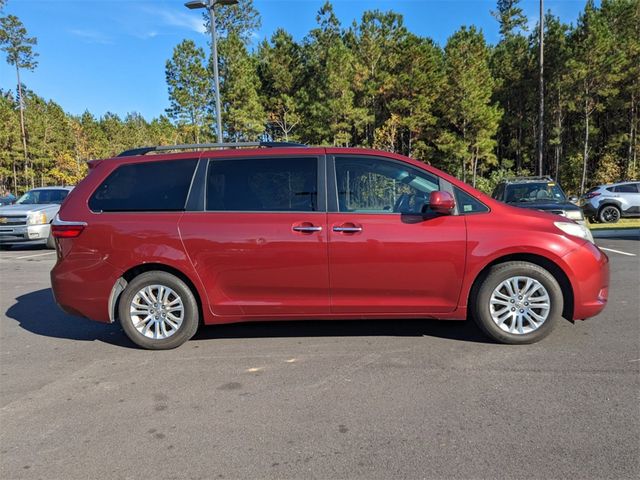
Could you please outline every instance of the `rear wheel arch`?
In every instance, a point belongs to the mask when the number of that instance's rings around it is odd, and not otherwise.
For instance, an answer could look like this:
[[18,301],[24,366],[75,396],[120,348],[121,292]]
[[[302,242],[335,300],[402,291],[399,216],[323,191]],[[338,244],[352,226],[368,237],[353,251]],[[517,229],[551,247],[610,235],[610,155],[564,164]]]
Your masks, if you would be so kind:
[[141,274],[151,271],[162,271],[174,275],[185,283],[195,297],[198,307],[198,311],[201,324],[203,320],[203,309],[200,294],[193,281],[188,276],[178,269],[161,263],[147,263],[134,266],[127,270],[116,281],[113,286],[109,301],[109,318],[112,323],[117,319],[119,302],[121,295],[128,283]]
[[[568,320],[573,320],[574,304],[574,292],[568,277],[562,268],[557,264],[551,260],[543,256],[535,254],[518,253],[503,256],[495,259],[484,267],[478,274],[475,279],[469,292],[467,305],[470,306],[476,296],[480,286],[491,270],[494,266],[508,262],[519,261],[531,263],[540,266],[549,272],[553,276],[560,286],[563,295],[564,301],[562,316]],[[473,310],[469,307],[468,312]]]
[[604,208],[609,206],[613,206],[617,208],[622,212],[622,203],[614,199],[604,199],[598,206],[597,215],[599,215],[600,211]]

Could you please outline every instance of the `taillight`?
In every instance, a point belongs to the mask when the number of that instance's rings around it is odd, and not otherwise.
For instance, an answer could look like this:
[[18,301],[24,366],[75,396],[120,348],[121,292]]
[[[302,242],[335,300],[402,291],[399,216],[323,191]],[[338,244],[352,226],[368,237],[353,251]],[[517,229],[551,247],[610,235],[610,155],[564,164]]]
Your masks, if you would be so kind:
[[53,237],[58,238],[73,238],[77,237],[81,234],[85,227],[84,225],[52,225],[52,233]]
[[85,222],[81,222],[65,221],[60,219],[59,215],[56,216],[51,226],[51,231],[54,238],[75,238],[79,236],[87,225]]
[[584,198],[586,199],[590,199],[600,195],[602,194],[598,192],[593,192],[585,194]]

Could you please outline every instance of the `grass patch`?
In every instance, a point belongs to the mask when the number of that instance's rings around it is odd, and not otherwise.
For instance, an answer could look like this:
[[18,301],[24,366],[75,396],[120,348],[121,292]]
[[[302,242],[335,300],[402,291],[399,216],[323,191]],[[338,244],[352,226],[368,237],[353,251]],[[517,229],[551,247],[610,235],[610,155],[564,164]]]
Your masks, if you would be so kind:
[[615,223],[593,223],[587,222],[589,228],[593,230],[608,229],[625,229],[640,228],[640,219],[622,219]]

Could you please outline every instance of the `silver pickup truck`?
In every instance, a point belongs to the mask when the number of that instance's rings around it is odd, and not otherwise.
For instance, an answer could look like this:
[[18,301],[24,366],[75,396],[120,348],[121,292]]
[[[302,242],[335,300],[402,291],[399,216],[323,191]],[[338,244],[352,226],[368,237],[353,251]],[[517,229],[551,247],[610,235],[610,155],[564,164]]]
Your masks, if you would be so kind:
[[31,190],[23,195],[12,205],[0,207],[0,248],[8,248],[11,244],[26,243],[43,243],[49,248],[54,248],[54,241],[50,231],[50,225],[58,212],[62,203],[73,187],[43,187]]

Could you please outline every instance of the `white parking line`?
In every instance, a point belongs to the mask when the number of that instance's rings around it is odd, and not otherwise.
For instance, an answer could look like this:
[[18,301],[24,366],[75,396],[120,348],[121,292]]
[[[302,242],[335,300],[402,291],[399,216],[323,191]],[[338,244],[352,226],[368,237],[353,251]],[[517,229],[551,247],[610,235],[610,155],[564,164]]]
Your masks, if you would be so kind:
[[55,252],[44,252],[46,253],[41,253],[37,254],[15,257],[17,259],[24,259],[37,257],[47,255],[55,254]]
[[637,256],[636,254],[625,252],[608,248],[602,247],[598,247],[602,250],[619,254],[629,256]]

